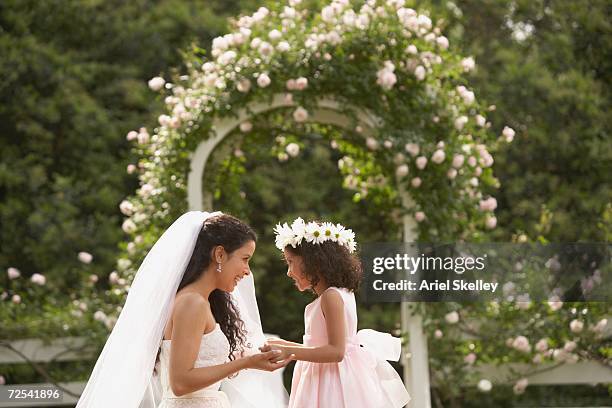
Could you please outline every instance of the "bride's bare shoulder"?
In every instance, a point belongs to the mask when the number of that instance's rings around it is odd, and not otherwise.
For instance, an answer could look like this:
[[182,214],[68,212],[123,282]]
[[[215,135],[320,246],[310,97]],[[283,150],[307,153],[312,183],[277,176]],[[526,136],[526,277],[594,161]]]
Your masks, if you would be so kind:
[[210,310],[210,305],[207,299],[197,292],[184,291],[177,294],[174,301],[174,309],[175,313],[178,312],[184,312],[182,311],[204,313]]
[[171,326],[182,326],[186,325],[197,331],[205,331],[214,325],[214,318],[208,300],[196,292],[183,291],[176,296],[172,313]]

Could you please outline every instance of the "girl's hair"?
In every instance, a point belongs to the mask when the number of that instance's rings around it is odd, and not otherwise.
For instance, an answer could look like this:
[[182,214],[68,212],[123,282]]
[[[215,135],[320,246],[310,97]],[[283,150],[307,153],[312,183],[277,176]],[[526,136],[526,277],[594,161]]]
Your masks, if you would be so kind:
[[358,257],[349,252],[348,248],[333,241],[328,241],[318,244],[311,243],[304,240],[294,248],[290,245],[284,248],[291,253],[301,257],[303,264],[302,271],[313,287],[322,279],[329,285],[334,287],[345,288],[354,292],[358,290],[362,276],[362,266]]
[[[196,241],[194,249],[177,290],[177,292],[199,279],[213,261],[213,249],[217,246],[222,246],[231,258],[233,252],[249,242],[258,240],[255,232],[246,224],[237,218],[227,214],[222,214],[205,219]],[[238,310],[231,301],[230,294],[218,289],[214,289],[208,298],[213,316],[230,344],[229,359],[233,360],[235,351],[246,343],[244,323],[240,318]],[[159,361],[159,349],[157,358]]]

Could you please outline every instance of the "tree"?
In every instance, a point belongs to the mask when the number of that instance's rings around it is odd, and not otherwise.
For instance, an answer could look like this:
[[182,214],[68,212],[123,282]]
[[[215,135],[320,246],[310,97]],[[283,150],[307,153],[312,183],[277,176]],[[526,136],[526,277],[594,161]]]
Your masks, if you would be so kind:
[[[17,268],[22,276],[11,280],[5,271],[0,276],[0,318],[3,338],[41,336],[46,338],[106,329],[87,312],[77,317],[69,313],[71,302],[93,291],[103,293],[109,287],[108,278],[115,266],[119,243],[123,237],[118,203],[137,186],[135,177],[126,173],[126,166],[135,159],[124,136],[128,130],[149,123],[161,104],[147,87],[147,80],[174,67],[192,43],[207,44],[226,28],[226,16],[235,14],[250,2],[233,3],[166,0],[162,1],[27,1],[6,0],[0,4],[0,117],[0,268]],[[21,377],[9,370],[9,381],[30,381],[34,378],[30,372]],[[35,278],[43,287],[26,280],[35,274],[42,274],[45,279]],[[81,251],[94,256],[92,262],[87,255],[79,257]]]
[[[609,175],[612,171],[612,143],[610,138],[611,112],[611,59],[612,49],[611,24],[608,18],[609,4],[605,1],[573,2],[551,1],[504,1],[468,0],[459,2],[436,2],[448,15],[448,30],[454,43],[476,59],[477,67],[472,84],[485,101],[496,101],[496,109],[491,115],[494,123],[510,123],[517,131],[516,141],[497,156],[494,169],[500,180],[501,188],[498,194],[500,227],[497,238],[503,240],[518,232],[534,235],[543,232],[553,241],[565,242],[580,241],[606,241],[606,232],[598,224],[612,195],[612,188]],[[535,231],[535,227],[547,209],[553,213],[549,231]]]

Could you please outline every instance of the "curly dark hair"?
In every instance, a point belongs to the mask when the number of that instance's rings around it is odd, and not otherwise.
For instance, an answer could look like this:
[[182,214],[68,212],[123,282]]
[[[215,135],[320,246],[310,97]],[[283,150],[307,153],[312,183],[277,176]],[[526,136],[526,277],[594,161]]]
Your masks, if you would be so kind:
[[[222,246],[229,255],[250,241],[257,241],[257,237],[254,231],[246,224],[237,218],[227,214],[220,214],[206,219],[200,231],[191,257],[178,287],[177,292],[199,279],[211,263],[213,249],[217,246]],[[230,344],[229,359],[234,360],[234,351],[244,347],[246,341],[244,324],[235,305],[231,301],[230,294],[218,289],[214,289],[208,298],[213,316]],[[158,360],[160,350],[158,350]]]
[[314,288],[322,278],[328,285],[341,288],[345,288],[353,292],[358,291],[362,276],[362,267],[361,262],[358,257],[349,252],[347,247],[332,241],[328,241],[318,244],[311,243],[304,240],[295,248],[288,246],[284,249],[293,254],[301,257],[303,264],[302,271]]

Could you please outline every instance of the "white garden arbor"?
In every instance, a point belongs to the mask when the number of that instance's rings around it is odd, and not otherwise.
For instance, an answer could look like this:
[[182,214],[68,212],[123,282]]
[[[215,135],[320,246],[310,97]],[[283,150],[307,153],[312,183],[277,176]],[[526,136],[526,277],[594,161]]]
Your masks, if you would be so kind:
[[[272,110],[295,106],[287,102],[282,94],[274,96],[271,103],[263,102],[257,102],[237,112],[237,117],[227,118],[217,118],[213,121],[211,137],[201,142],[191,157],[191,169],[189,174],[187,187],[189,210],[212,210],[212,203],[204,201],[202,181],[207,162],[213,150],[243,122],[251,119],[255,116]],[[409,407],[429,408],[431,406],[429,376],[427,340],[422,327],[422,317],[417,314],[412,315],[408,309],[408,303],[401,303],[401,332],[409,334],[408,350],[403,350],[402,361],[406,386],[412,398]],[[309,118],[310,122],[347,128],[353,124],[352,120],[344,115],[341,111],[338,102],[328,99],[318,100]],[[362,136],[367,137],[380,121],[370,112],[357,108],[352,108],[356,112],[359,125],[363,128]],[[403,215],[403,230],[404,242],[416,242],[416,223],[410,215]],[[408,194],[404,193],[403,206],[410,206],[412,202]]]
[[[466,77],[475,66],[474,58],[461,56],[449,47],[449,40],[442,34],[443,26],[433,22],[428,11],[408,8],[403,0],[368,0],[355,5],[347,0],[333,0],[320,10],[313,10],[299,0],[288,0],[287,4],[277,4],[236,20],[231,32],[213,41],[210,59],[194,55],[186,61],[188,75],[176,76],[170,84],[159,76],[148,82],[152,90],[162,91],[166,107],[152,136],[144,128],[127,134],[140,158],[137,166],[140,188],[121,207],[127,217],[122,228],[132,238],[116,268],[127,279],[136,272],[134,266],[167,224],[187,207],[193,210],[213,209],[212,197],[204,196],[203,179],[212,153],[236,129],[251,128],[254,118],[275,115],[289,128],[315,124],[337,127],[347,134],[346,142],[351,148],[339,151],[355,161],[352,175],[342,168],[346,186],[350,175],[367,186],[368,175],[380,176],[398,199],[403,215],[403,238],[405,242],[479,241],[497,224],[494,211],[497,204],[489,191],[499,186],[492,169],[494,151],[513,140],[515,131],[507,126],[493,133],[489,108],[477,100]],[[436,341],[434,329],[445,326],[444,313],[457,312],[456,305],[430,310],[424,316],[411,312],[423,304],[401,303],[401,327],[410,342],[403,354],[404,376],[412,398],[411,407],[430,407],[430,377],[436,387],[439,381],[461,381],[437,378],[440,361],[439,348],[433,348],[429,359],[426,331],[431,345]],[[557,383],[592,383],[611,378],[594,363],[582,361],[559,375],[546,374]],[[509,382],[509,376],[480,364],[467,369],[479,369],[495,382]],[[462,354],[446,353],[456,367],[465,366]],[[587,368],[599,374],[587,377],[575,373]],[[551,383],[541,375],[530,383]],[[363,157],[350,157],[353,151],[362,149]],[[507,353],[502,338],[499,355]]]
[[[286,101],[283,94],[273,96],[272,102],[256,102],[238,111],[236,117],[215,119],[211,128],[212,136],[201,142],[191,156],[191,169],[189,173],[187,188],[189,210],[213,210],[213,204],[209,197],[204,197],[203,178],[209,158],[217,146],[244,122],[254,119],[258,114],[263,114],[278,109],[293,107],[292,103]],[[408,345],[403,349],[401,362],[403,366],[405,384],[412,398],[408,408],[431,408],[428,341],[423,329],[423,317],[417,313],[411,313],[409,302],[402,302],[401,307],[401,332],[408,335]],[[558,384],[591,384],[612,382],[612,370],[596,362],[587,361],[572,365],[566,365],[545,369],[529,377],[531,384],[553,385]],[[330,99],[320,99],[309,117],[309,122],[335,126],[346,129],[355,124],[351,119],[341,112],[339,103]],[[478,369],[481,374],[497,383],[505,383],[510,376],[510,369],[521,370],[527,365],[513,364],[500,367],[485,364]],[[367,138],[380,121],[377,117],[366,110],[352,107],[363,130],[362,136]],[[403,242],[416,242],[418,238],[415,219],[406,213],[403,217]],[[414,204],[409,195],[399,187],[402,192],[402,207],[409,208]],[[608,324],[607,333],[610,334],[612,326]]]

